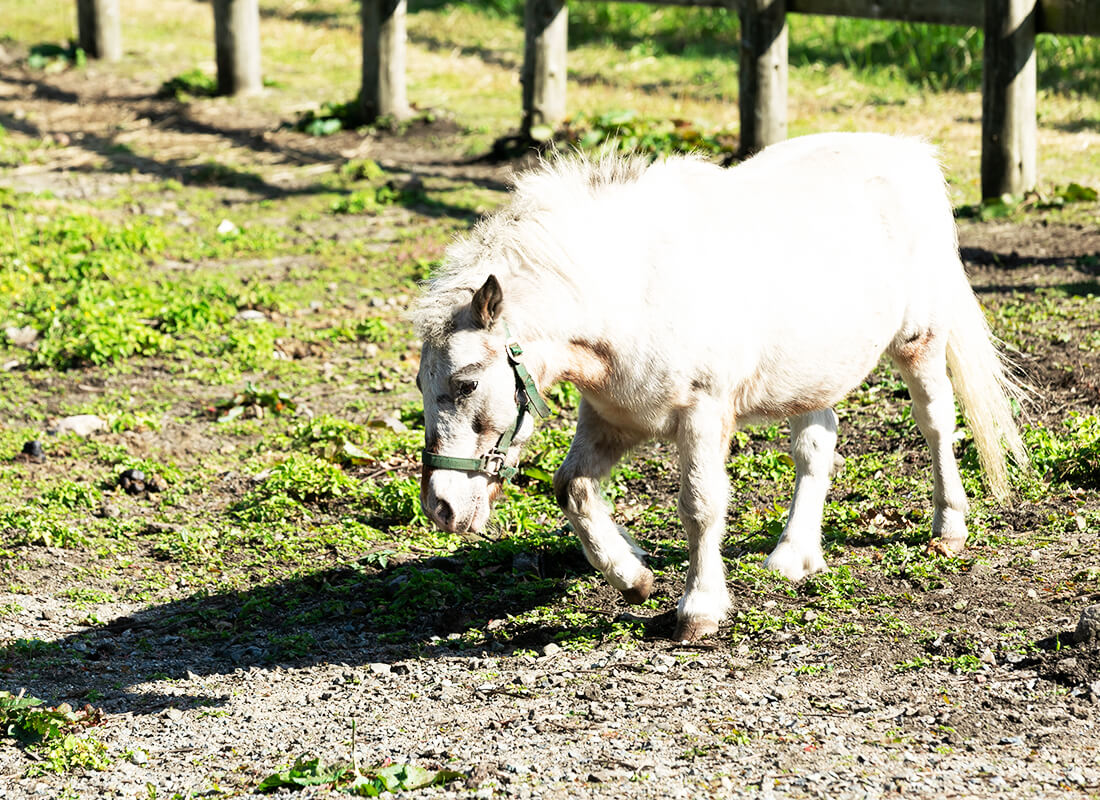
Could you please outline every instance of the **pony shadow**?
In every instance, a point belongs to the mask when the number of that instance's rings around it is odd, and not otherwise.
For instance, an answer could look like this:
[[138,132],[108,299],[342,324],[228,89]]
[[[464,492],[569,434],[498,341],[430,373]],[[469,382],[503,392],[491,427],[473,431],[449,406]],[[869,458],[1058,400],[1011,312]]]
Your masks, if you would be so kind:
[[563,631],[540,616],[527,625],[512,619],[563,597],[572,578],[592,571],[572,536],[542,537],[537,545],[514,539],[473,543],[448,555],[399,561],[382,551],[359,561],[238,591],[200,592],[103,623],[53,641],[18,639],[0,648],[0,669],[18,678],[28,694],[78,706],[90,702],[110,713],[154,714],[169,707],[221,706],[225,697],[199,692],[173,693],[134,688],[146,683],[227,674],[255,668],[298,668],[337,663],[352,669],[375,663],[392,664],[412,658],[434,658],[486,651],[504,653],[545,644]]

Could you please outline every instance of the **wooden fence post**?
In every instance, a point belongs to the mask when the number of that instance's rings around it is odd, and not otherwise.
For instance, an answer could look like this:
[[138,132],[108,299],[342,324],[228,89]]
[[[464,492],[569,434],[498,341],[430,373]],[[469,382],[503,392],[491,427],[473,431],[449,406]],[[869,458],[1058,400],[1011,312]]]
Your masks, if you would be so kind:
[[525,46],[522,73],[523,117],[522,130],[528,137],[535,126],[546,126],[553,130],[565,119],[566,111],[567,8],[565,0],[527,0],[525,7]]
[[119,0],[77,0],[77,12],[78,44],[88,57],[109,61],[119,61],[122,56],[122,47]]
[[213,0],[218,93],[223,94],[259,93],[262,89],[261,59],[258,0]]
[[744,0],[741,4],[741,38],[739,82],[740,92],[739,103],[741,127],[741,154],[746,155],[787,138],[788,44],[785,0]]
[[361,0],[362,52],[362,75],[360,99],[361,110],[367,122],[372,122],[384,115],[397,120],[409,118],[410,114],[407,98],[405,74],[406,56],[406,0]]
[[1036,0],[985,0],[984,50],[983,55],[981,184],[983,198],[995,198],[1007,193],[1017,195],[1034,188],[1037,176],[1036,159],[1037,142],[1035,37],[1036,33]]

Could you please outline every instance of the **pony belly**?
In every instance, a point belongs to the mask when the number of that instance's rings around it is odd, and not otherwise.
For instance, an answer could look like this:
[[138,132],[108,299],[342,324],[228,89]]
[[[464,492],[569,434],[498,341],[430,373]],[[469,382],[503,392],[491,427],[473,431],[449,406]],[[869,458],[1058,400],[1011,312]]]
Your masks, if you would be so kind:
[[893,333],[877,332],[875,337],[856,335],[832,341],[808,343],[805,350],[792,350],[772,355],[755,369],[750,378],[739,385],[732,395],[733,413],[739,425],[780,420],[830,408],[850,393],[874,369],[893,337]]

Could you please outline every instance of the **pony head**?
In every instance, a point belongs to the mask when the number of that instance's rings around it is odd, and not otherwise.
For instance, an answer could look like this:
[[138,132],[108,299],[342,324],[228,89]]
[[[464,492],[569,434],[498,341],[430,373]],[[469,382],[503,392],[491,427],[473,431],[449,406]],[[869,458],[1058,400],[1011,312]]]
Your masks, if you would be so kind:
[[424,400],[425,444],[420,503],[430,519],[447,532],[479,532],[488,521],[491,506],[500,492],[503,480],[514,473],[522,444],[532,435],[534,424],[528,409],[532,401],[541,414],[545,407],[517,357],[518,347],[508,342],[507,327],[501,317],[504,295],[496,276],[490,275],[467,304],[460,305],[452,312],[444,329],[424,338],[417,383]]

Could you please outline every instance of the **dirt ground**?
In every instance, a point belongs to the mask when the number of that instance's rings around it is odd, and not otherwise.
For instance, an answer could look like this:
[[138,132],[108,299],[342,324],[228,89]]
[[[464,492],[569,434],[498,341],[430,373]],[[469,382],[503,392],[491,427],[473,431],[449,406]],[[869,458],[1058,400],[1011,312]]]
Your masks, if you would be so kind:
[[[91,702],[105,714],[97,732],[116,759],[106,771],[23,778],[35,756],[9,739],[0,739],[0,797],[173,797],[248,796],[261,779],[306,752],[330,762],[356,758],[458,770],[465,781],[421,791],[428,795],[492,797],[1099,797],[1100,784],[1100,640],[1077,644],[1072,634],[1083,608],[1100,602],[1096,579],[1079,577],[1100,566],[1096,517],[1100,493],[1084,488],[1054,494],[1039,504],[1022,501],[1002,514],[1004,545],[973,548],[969,567],[930,589],[917,580],[884,580],[874,590],[897,598],[898,634],[815,635],[811,630],[768,630],[754,637],[723,635],[690,648],[670,641],[670,615],[643,610],[648,636],[634,647],[609,641],[583,653],[555,646],[553,625],[532,627],[522,642],[470,652],[447,644],[463,627],[461,608],[423,616],[411,643],[388,644],[361,606],[314,622],[309,654],[273,663],[262,652],[260,630],[208,646],[180,633],[200,619],[213,626],[250,599],[235,591],[197,598],[176,584],[150,602],[121,600],[97,606],[98,625],[83,625],[51,592],[57,576],[81,567],[80,549],[24,548],[18,580],[37,589],[31,596],[0,591],[0,604],[17,600],[23,611],[0,618],[0,644],[46,639],[79,660],[27,657],[0,678],[1,687],[76,706]],[[397,136],[308,138],[260,114],[241,115],[226,103],[193,108],[153,97],[149,85],[100,82],[93,71],[44,76],[0,64],[0,122],[13,137],[52,137],[52,158],[0,172],[0,186],[79,197],[106,196],[135,181],[187,177],[198,154],[224,152],[251,159],[272,193],[292,188],[302,165],[333,171],[350,156],[502,190],[518,162],[476,162],[457,156],[446,124]],[[962,252],[978,295],[989,306],[1059,288],[1095,296],[1100,266],[1100,230],[1080,226],[967,222],[961,228]],[[1100,413],[1100,366],[1076,327],[1068,340],[1036,331],[1015,356],[1034,391],[1033,420],[1054,426],[1071,413]],[[185,464],[221,444],[208,432],[170,424],[145,446],[168,447]],[[870,447],[879,417],[852,409],[843,424],[841,452]],[[350,576],[335,570],[285,591],[320,602]],[[39,387],[53,398],[94,390],[95,373],[76,372]],[[769,613],[814,613],[813,597],[777,593],[763,605]],[[529,555],[542,575],[581,568],[577,552]],[[673,504],[676,475],[666,472],[638,478],[639,489]],[[243,478],[230,476],[208,487],[206,502],[223,506],[241,495]],[[608,588],[587,601],[614,617],[634,613]],[[674,571],[655,590],[668,607],[682,588]],[[118,145],[136,140],[158,149],[156,164]],[[1022,654],[1006,646],[1004,622],[1033,646]],[[1031,533],[1062,518],[1061,534],[1036,545]],[[26,461],[24,469],[43,480],[62,466]],[[950,669],[948,659],[968,652],[979,660],[971,670]],[[914,440],[908,469],[926,470],[925,449]],[[354,578],[380,587],[390,578],[381,567]],[[926,627],[942,632],[933,642],[919,641],[905,632]],[[743,586],[733,583],[734,614],[748,607]],[[899,670],[895,665],[921,657],[932,659],[923,669]],[[318,410],[338,411],[341,397],[317,398]],[[201,387],[184,387],[178,403],[195,403]],[[323,796],[329,790],[311,786],[298,796]],[[134,569],[155,563],[143,553]],[[138,393],[144,377],[129,375]]]

